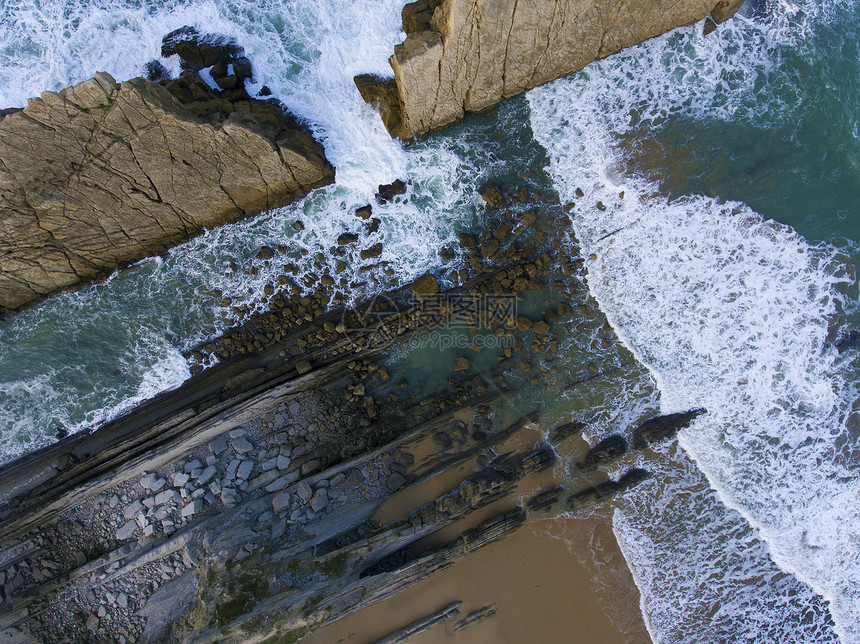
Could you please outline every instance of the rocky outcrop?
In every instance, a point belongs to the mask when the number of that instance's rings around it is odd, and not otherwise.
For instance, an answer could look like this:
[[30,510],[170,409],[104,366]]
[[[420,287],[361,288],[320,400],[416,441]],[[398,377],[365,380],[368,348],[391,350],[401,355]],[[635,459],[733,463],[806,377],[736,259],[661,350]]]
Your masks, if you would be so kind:
[[670,3],[647,0],[616,2],[609,0],[535,0],[527,3],[516,0],[418,0],[403,8],[403,26],[407,36],[390,59],[395,79],[375,79],[364,75],[355,80],[364,98],[378,108],[390,133],[404,140],[445,126],[463,117],[465,113],[485,110],[503,99],[584,68],[591,62],[668,31],[709,17],[705,31],[733,16],[744,0],[682,0]]
[[158,253],[210,227],[281,206],[334,179],[334,171],[325,158],[321,146],[277,104],[250,98],[241,87],[222,91],[212,90],[190,69],[179,78],[158,83],[140,77],[120,84],[105,73],[59,92],[45,92],[22,110],[12,111],[0,118],[0,314],[11,312],[58,291],[108,274],[119,267]]

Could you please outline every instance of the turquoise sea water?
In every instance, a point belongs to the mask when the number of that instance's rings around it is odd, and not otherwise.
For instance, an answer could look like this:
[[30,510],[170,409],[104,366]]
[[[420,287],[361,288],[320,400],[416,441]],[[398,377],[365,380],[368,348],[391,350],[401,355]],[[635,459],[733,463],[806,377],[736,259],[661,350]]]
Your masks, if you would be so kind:
[[[860,5],[850,2],[758,0],[706,39],[699,24],[650,41],[440,134],[404,147],[392,141],[351,84],[354,73],[385,72],[391,47],[400,39],[398,1],[295,0],[139,3],[128,0],[77,2],[0,0],[0,107],[24,104],[27,97],[85,79],[98,69],[128,79],[157,54],[162,35],[186,23],[235,37],[253,58],[259,81],[313,126],[338,170],[339,184],[316,192],[302,202],[202,236],[179,250],[93,287],[65,294],[0,325],[0,462],[51,442],[58,425],[81,432],[189,376],[180,352],[231,324],[213,290],[250,305],[272,275],[260,264],[258,276],[229,270],[230,261],[248,267],[263,243],[327,253],[340,233],[355,229],[354,209],[368,202],[377,185],[403,176],[411,184],[405,198],[381,210],[381,231],[361,244],[383,241],[396,277],[373,273],[380,283],[345,295],[358,298],[442,266],[437,251],[480,220],[478,189],[487,177],[504,180],[526,170],[544,172],[563,200],[578,202],[571,217],[588,263],[590,289],[626,347],[648,368],[645,399],[612,391],[620,410],[602,432],[622,430],[648,407],[672,411],[705,405],[710,411],[680,436],[680,444],[648,457],[645,465],[659,475],[615,512],[615,532],[642,594],[642,608],[654,640],[662,642],[860,641],[860,429],[858,348],[834,343],[859,324],[856,277],[860,248]],[[541,145],[552,162],[540,167]],[[300,234],[290,226],[298,218],[306,225]]]

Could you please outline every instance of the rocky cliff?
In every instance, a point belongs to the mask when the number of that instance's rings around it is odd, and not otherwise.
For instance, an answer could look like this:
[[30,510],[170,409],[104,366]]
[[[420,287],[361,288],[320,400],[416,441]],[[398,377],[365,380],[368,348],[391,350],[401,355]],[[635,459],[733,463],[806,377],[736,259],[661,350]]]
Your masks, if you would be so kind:
[[190,69],[179,78],[156,83],[140,77],[120,84],[106,73],[59,92],[45,92],[22,110],[7,110],[0,118],[0,313],[8,313],[52,293],[107,274],[121,266],[163,251],[206,228],[285,204],[334,179],[334,172],[316,141],[276,104],[250,98],[242,88],[220,91],[211,89]]
[[674,3],[651,0],[620,2],[609,0],[534,0],[528,3],[517,0],[420,0],[406,5],[403,10],[404,42],[396,46],[390,62],[395,77],[390,80],[362,76],[355,80],[365,99],[378,108],[391,134],[406,139],[447,125],[463,117],[465,113],[485,110],[503,99],[571,73],[620,50],[674,29],[710,17],[704,32],[733,16],[744,0],[680,0]]

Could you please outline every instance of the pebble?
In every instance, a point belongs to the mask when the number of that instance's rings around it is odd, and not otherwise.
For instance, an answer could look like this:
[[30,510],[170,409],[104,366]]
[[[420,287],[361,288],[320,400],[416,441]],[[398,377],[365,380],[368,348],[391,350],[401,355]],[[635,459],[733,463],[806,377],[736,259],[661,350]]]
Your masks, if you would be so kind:
[[267,492],[273,492],[281,490],[294,481],[297,475],[292,475],[288,474],[277,479],[268,484],[265,488]]
[[124,525],[116,531],[116,538],[119,540],[124,540],[130,538],[133,534],[138,525],[136,521],[130,520]]
[[187,473],[191,474],[194,470],[202,468],[202,463],[197,459],[192,460],[192,461],[185,465],[184,470]]
[[238,499],[235,489],[231,488],[223,488],[221,491],[221,499],[225,506],[229,507],[233,507],[236,503]]
[[228,445],[226,437],[222,434],[220,435],[209,444],[209,448],[213,454],[220,454],[227,449]]
[[191,502],[182,508],[181,513],[181,517],[190,517],[202,510],[202,502],[198,499]]
[[173,477],[173,482],[174,486],[178,487],[182,487],[186,485],[190,479],[190,475],[186,473],[175,473]]
[[272,531],[272,538],[277,539],[283,535],[285,531],[286,527],[286,519],[282,518],[275,522]]
[[306,482],[302,481],[297,485],[296,493],[299,498],[303,503],[307,503],[312,497],[313,493],[310,487]]
[[276,465],[277,469],[281,470],[285,470],[290,466],[291,462],[291,458],[282,454],[277,457],[276,461]]
[[217,468],[213,465],[209,465],[206,469],[202,471],[197,480],[198,484],[203,485],[207,484],[211,480],[212,480],[217,472]]
[[245,429],[240,427],[230,431],[229,435],[231,439],[236,439],[244,436],[248,433]]
[[328,497],[327,490],[323,488],[318,490],[311,500],[311,509],[316,513],[321,512],[328,504]]
[[232,441],[233,450],[238,454],[244,454],[252,450],[253,446],[247,439],[242,436]]
[[291,501],[291,497],[290,493],[286,492],[282,492],[275,495],[272,500],[273,512],[279,512],[289,507]]
[[126,519],[130,519],[136,515],[143,507],[140,501],[136,501],[129,505],[123,510],[123,514]]
[[166,490],[156,495],[155,500],[155,504],[160,506],[165,504],[169,502],[174,499],[175,492],[172,490]]
[[240,465],[238,466],[237,475],[238,478],[244,480],[248,478],[253,470],[254,464],[252,461],[246,460],[248,461],[242,461]]

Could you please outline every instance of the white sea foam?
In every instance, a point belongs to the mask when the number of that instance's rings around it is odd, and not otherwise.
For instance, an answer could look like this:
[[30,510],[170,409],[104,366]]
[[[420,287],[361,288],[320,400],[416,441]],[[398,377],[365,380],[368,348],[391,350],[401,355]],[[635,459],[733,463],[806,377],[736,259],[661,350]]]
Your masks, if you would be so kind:
[[[643,179],[621,175],[621,154],[614,137],[644,126],[656,128],[677,114],[700,119],[746,119],[756,110],[768,110],[768,119],[788,118],[799,98],[778,69],[784,46],[806,36],[812,21],[826,18],[819,5],[778,5],[773,20],[757,23],[743,16],[718,30],[716,39],[703,39],[691,28],[653,41],[589,68],[586,73],[531,92],[532,127],[552,158],[551,174],[563,198],[577,202],[573,223],[588,260],[590,288],[622,339],[652,371],[661,391],[663,412],[705,406],[710,412],[680,435],[680,443],[707,479],[673,461],[685,476],[664,472],[656,492],[616,516],[617,534],[641,588],[653,635],[659,641],[830,641],[833,635],[824,606],[805,583],[825,598],[844,642],[860,639],[860,481],[851,423],[857,398],[852,369],[829,343],[829,325],[846,305],[843,293],[853,278],[851,269],[833,248],[812,247],[791,228],[766,220],[743,205],[692,195],[670,203]],[[781,575],[770,560],[794,576]]]
[[[316,135],[321,139],[343,185],[364,189],[370,195],[374,186],[391,182],[405,171],[406,158],[397,142],[393,141],[372,109],[363,102],[352,81],[357,73],[392,74],[386,59],[402,35],[399,16],[402,3],[392,0],[352,2],[301,0],[226,1],[218,0],[168,1],[155,4],[124,0],[48,0],[37,4],[23,0],[8,0],[0,8],[0,107],[24,106],[28,98],[47,90],[56,90],[91,77],[95,71],[107,71],[120,81],[140,75],[146,62],[160,58],[161,41],[166,32],[190,24],[205,33],[219,33],[236,39],[252,60],[255,70],[254,90],[265,84],[295,114],[308,120]],[[175,58],[161,61],[176,72],[178,63]]]
[[[91,428],[189,377],[180,352],[216,335],[237,320],[221,311],[214,290],[253,310],[266,309],[259,296],[290,261],[299,266],[298,280],[311,289],[323,271],[346,280],[341,292],[347,302],[402,283],[438,266],[438,250],[475,216],[476,191],[468,177],[481,173],[470,160],[470,144],[447,137],[418,142],[405,149],[387,134],[377,114],[363,102],[352,80],[355,73],[391,73],[386,59],[402,35],[399,0],[357,2],[300,0],[233,1],[201,0],[141,4],[133,0],[48,0],[38,3],[11,0],[0,5],[0,107],[25,105],[27,98],[86,79],[102,69],[121,80],[141,74],[147,61],[159,58],[163,35],[183,25],[235,38],[255,65],[254,91],[264,84],[294,113],[308,122],[337,170],[337,184],[316,191],[302,201],[249,220],[211,230],[161,258],[151,259],[101,284],[59,296],[0,324],[0,462],[51,442],[59,425],[73,431]],[[361,234],[353,253],[382,241],[382,256],[365,262],[356,256],[339,275],[332,252],[342,232]],[[384,206],[372,201],[378,185],[408,177],[407,193]],[[372,202],[379,230],[369,235],[354,210]],[[253,259],[261,246],[288,246],[288,253],[267,264]],[[325,256],[321,268],[312,264],[317,252]],[[161,62],[178,72],[178,61],[170,59]],[[292,229],[297,218],[305,224],[302,232]],[[241,267],[237,272],[225,270],[232,261]],[[244,271],[254,265],[257,275]]]

